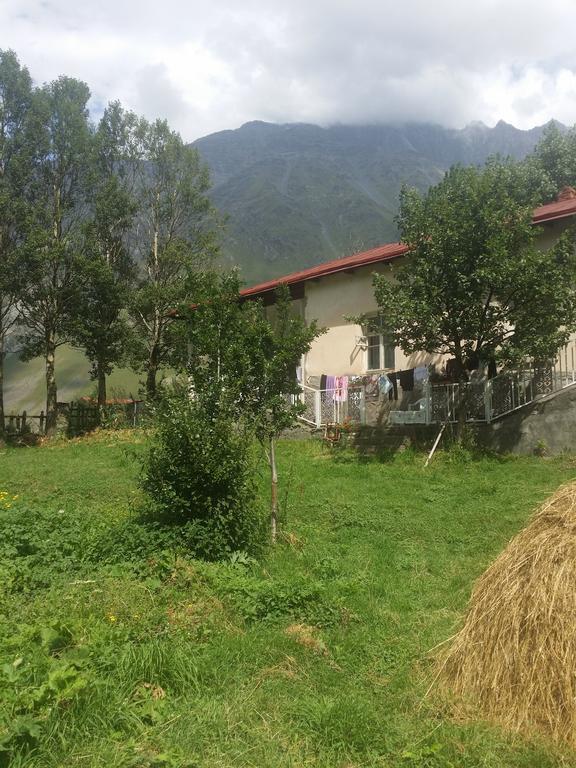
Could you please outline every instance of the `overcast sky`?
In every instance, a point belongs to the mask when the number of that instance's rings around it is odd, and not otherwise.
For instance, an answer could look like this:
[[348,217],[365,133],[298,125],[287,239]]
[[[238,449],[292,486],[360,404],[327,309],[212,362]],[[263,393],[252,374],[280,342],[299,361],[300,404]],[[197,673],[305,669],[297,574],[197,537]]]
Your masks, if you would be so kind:
[[13,48],[38,83],[66,74],[86,80],[92,91],[92,109],[95,117],[108,100],[119,99],[123,105],[151,118],[164,117],[188,140],[255,119],[278,122],[306,121],[322,124],[403,121],[432,121],[457,128],[477,119],[492,125],[501,118],[525,129],[554,118],[568,124],[576,123],[576,0],[288,0],[0,0],[0,48]]

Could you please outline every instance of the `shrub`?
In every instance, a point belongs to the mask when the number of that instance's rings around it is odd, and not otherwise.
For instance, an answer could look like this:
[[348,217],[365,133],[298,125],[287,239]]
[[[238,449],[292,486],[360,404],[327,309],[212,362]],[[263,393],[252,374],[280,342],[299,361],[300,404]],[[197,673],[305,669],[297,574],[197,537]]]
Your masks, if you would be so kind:
[[149,514],[159,521],[180,526],[194,554],[209,559],[223,559],[240,550],[254,555],[260,551],[264,538],[263,518],[256,502],[256,466],[253,434],[247,424],[233,420],[221,406],[210,412],[182,393],[173,393],[158,405],[156,428],[148,451],[143,461],[141,485],[146,494]]

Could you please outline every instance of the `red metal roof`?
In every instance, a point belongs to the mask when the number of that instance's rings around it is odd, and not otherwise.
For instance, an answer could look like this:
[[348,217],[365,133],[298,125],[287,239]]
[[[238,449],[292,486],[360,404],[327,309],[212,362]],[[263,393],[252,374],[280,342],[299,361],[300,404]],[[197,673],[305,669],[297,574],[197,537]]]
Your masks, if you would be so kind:
[[242,290],[240,295],[246,297],[262,294],[276,289],[281,285],[290,285],[325,276],[380,262],[390,261],[403,255],[409,250],[407,246],[401,243],[391,243],[346,257],[322,263],[313,267],[253,286]]
[[[391,261],[404,255],[409,249],[404,243],[389,243],[357,254],[323,263],[307,269],[289,274],[242,290],[240,296],[247,297],[258,296],[274,290],[281,285],[291,285],[369,265],[375,263]],[[576,215],[576,197],[546,204],[535,209],[533,213],[533,224],[540,224],[571,216]]]
[[564,199],[541,206],[535,209],[533,215],[533,224],[545,223],[571,216],[576,215],[576,199]]

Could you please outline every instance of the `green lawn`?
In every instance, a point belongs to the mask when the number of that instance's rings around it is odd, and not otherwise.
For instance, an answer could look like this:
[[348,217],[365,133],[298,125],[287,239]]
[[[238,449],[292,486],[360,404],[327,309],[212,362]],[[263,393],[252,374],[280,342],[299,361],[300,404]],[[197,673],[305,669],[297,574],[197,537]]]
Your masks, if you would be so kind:
[[284,441],[279,451],[286,536],[264,562],[204,563],[179,556],[151,529],[144,530],[134,519],[136,457],[145,444],[128,433],[0,452],[0,490],[8,493],[1,516],[0,677],[0,766],[192,767],[325,768],[392,767],[541,768],[576,765],[576,758],[541,741],[508,736],[481,722],[461,723],[451,721],[448,705],[433,695],[425,698],[431,675],[430,649],[451,635],[465,607],[473,581],[525,521],[532,508],[561,483],[576,476],[576,466],[570,458],[465,459],[440,453],[425,471],[422,456],[404,454],[387,463],[360,462],[351,456],[332,455],[313,442]]

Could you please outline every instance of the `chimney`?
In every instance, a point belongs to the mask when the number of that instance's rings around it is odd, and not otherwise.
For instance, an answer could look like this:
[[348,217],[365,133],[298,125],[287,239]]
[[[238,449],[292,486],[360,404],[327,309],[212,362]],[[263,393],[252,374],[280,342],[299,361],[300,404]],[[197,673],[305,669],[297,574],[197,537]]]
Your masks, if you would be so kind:
[[576,199],[576,188],[569,186],[565,186],[559,193],[557,197],[557,201],[559,202]]

